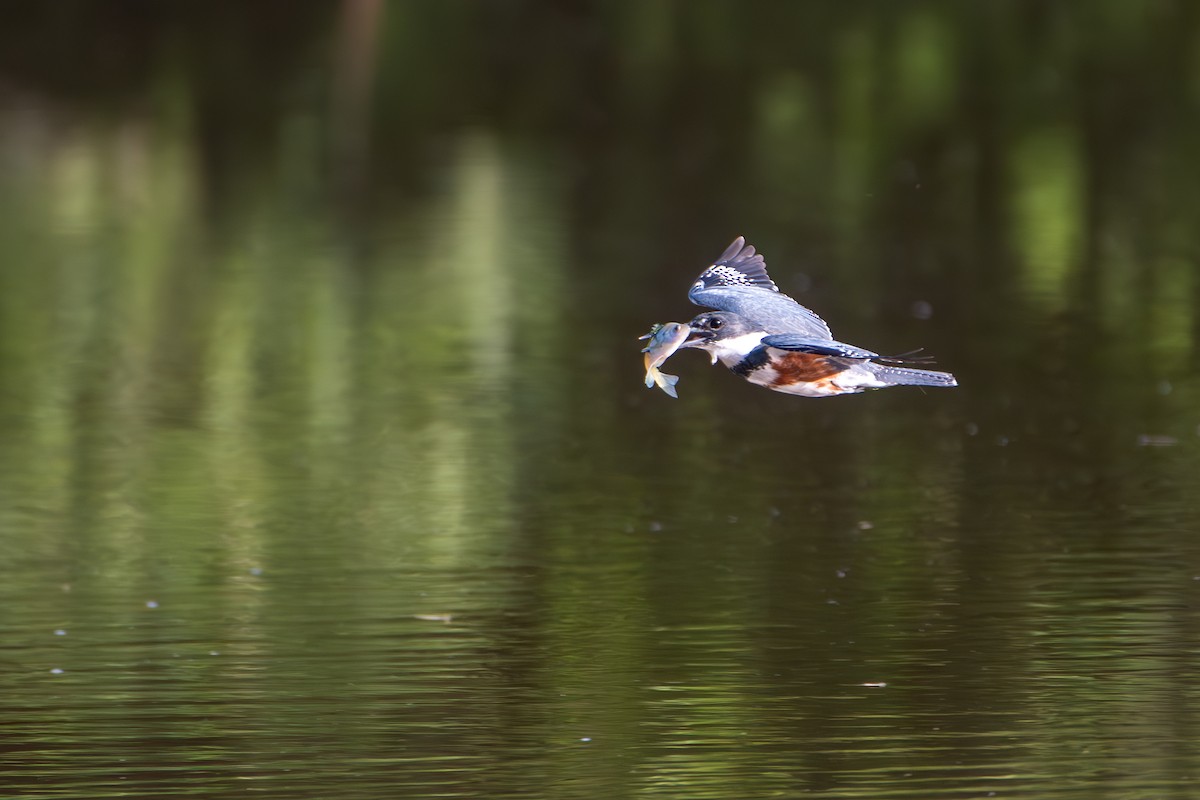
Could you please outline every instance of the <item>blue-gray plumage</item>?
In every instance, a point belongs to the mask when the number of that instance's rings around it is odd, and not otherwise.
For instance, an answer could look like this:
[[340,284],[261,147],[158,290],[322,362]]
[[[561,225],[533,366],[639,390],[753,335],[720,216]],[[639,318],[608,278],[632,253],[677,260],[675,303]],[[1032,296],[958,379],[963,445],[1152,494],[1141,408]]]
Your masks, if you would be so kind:
[[698,306],[736,313],[753,321],[769,333],[793,333],[824,341],[832,341],[833,337],[829,327],[819,316],[779,290],[767,273],[763,256],[759,254],[739,236],[725,251],[718,260],[699,276],[689,291],[688,298]]
[[784,350],[862,359],[878,358],[880,354],[851,345],[831,340],[819,340],[792,333],[784,333],[764,336],[760,344]]

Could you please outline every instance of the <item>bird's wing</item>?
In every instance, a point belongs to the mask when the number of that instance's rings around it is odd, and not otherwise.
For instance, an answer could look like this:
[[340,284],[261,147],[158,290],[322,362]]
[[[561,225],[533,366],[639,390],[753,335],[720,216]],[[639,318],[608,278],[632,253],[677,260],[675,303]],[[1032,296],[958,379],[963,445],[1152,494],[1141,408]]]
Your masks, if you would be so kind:
[[779,292],[778,288],[769,276],[766,270],[764,257],[756,252],[754,247],[745,243],[744,237],[738,236],[716,261],[700,274],[689,292],[689,298],[695,292],[716,287],[739,286],[753,286],[774,292]]
[[695,305],[740,314],[771,333],[796,333],[816,339],[832,340],[832,335],[826,323],[817,315],[780,291],[767,273],[764,258],[739,236],[714,263],[701,273],[689,290],[688,297]]
[[762,345],[784,350],[819,354],[859,359],[871,359],[877,357],[877,353],[836,341],[828,340],[818,340],[796,334],[785,333],[765,336],[761,341]]

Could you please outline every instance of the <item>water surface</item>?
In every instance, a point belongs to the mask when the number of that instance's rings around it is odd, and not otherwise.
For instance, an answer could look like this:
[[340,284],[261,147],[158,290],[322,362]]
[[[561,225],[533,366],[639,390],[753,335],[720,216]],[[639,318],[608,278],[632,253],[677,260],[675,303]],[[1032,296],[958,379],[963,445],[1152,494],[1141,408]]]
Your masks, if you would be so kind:
[[[1196,154],[1200,18],[1187,4],[1093,5],[891,3],[453,7],[355,2],[272,8],[66,4],[58,16],[30,6],[0,32],[0,523],[1,779],[5,797],[1035,798],[1190,798],[1200,771],[1198,461]],[[686,352],[672,359],[680,400],[642,387],[638,337],[652,322],[690,318],[685,292],[694,275],[738,233],[760,246],[780,287],[821,312],[844,340],[885,352],[925,347],[962,381],[957,391],[902,389],[817,402],[762,391]]]

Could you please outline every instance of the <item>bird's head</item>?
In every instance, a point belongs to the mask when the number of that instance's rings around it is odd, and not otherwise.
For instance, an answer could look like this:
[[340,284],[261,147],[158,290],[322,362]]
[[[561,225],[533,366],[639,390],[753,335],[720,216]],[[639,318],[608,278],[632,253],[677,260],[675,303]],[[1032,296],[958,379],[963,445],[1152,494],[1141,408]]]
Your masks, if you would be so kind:
[[717,360],[736,363],[758,346],[766,331],[743,316],[730,312],[714,311],[700,314],[689,323],[691,334],[681,347],[703,349],[711,354],[714,364]]

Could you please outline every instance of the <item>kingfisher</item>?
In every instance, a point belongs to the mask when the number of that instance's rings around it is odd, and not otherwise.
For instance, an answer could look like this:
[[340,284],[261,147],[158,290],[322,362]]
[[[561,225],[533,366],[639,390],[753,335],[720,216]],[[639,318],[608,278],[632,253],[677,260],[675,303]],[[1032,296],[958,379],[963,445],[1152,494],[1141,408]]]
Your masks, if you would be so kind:
[[827,324],[819,316],[780,291],[767,272],[764,257],[740,235],[711,266],[702,272],[687,293],[692,303],[713,310],[700,314],[689,323],[691,334],[679,347],[701,349],[746,381],[778,392],[807,397],[828,397],[899,385],[954,387],[958,384],[953,374],[907,366],[918,361],[901,357],[889,357],[835,340]]

